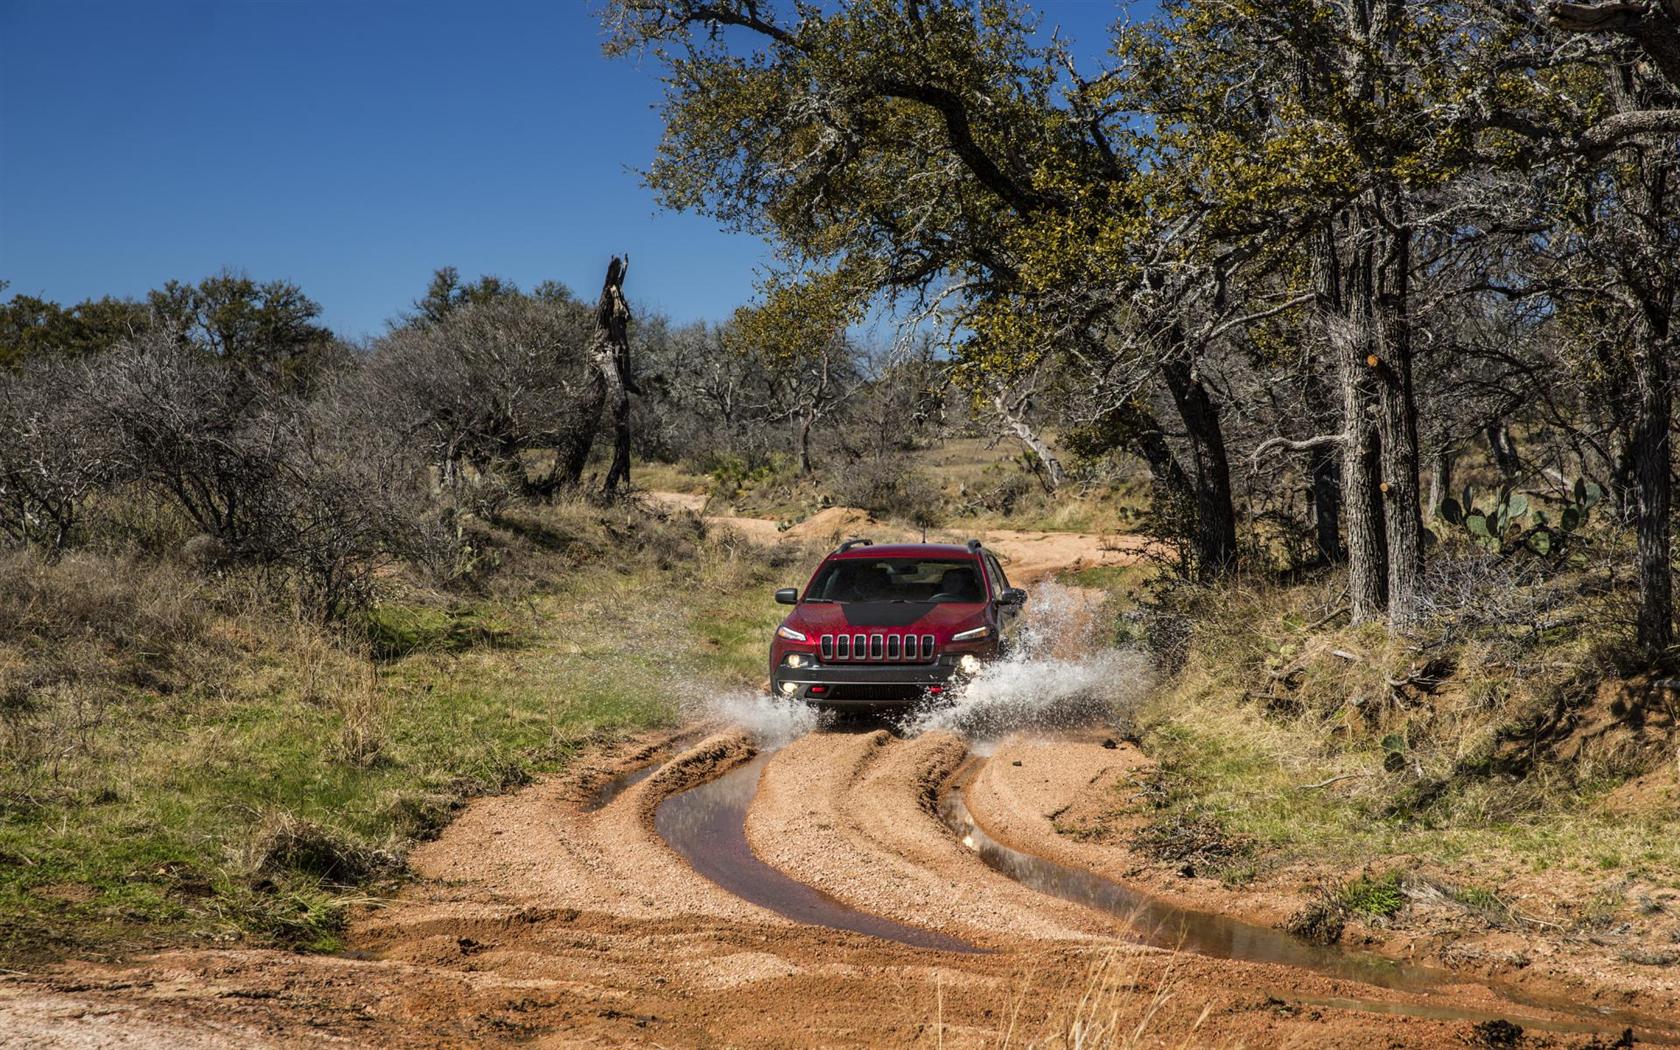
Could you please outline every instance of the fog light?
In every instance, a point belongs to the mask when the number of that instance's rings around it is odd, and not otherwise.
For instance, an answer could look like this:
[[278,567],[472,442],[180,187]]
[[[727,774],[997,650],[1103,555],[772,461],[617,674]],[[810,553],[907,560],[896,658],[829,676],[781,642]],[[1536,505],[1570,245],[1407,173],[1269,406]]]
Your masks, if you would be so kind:
[[982,666],[980,659],[976,656],[972,654],[966,654],[959,660],[959,668],[963,673],[971,675],[978,673]]
[[779,687],[782,695],[787,696],[793,696],[796,692],[798,687],[795,683],[789,682],[782,682]]
[[796,669],[813,666],[815,662],[813,657],[808,654],[802,653],[794,652],[786,655],[784,659],[784,664],[788,667]]

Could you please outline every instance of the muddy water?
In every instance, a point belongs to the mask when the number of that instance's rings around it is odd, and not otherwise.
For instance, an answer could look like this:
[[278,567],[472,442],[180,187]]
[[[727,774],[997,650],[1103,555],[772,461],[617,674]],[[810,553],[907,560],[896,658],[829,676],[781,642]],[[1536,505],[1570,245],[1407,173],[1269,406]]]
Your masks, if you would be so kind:
[[661,802],[655,813],[655,831],[698,872],[727,891],[796,922],[861,933],[917,947],[960,952],[978,952],[978,948],[946,935],[910,926],[851,908],[757,859],[744,833],[747,810],[758,788],[759,777],[770,756],[766,753],[717,779],[679,793]]
[[[1282,931],[1178,907],[1089,873],[996,842],[973,818],[963,801],[962,784],[978,770],[977,762],[966,769],[940,798],[940,815],[950,829],[986,865],[1029,888],[1115,916],[1122,936],[1140,943],[1217,958],[1273,964],[1429,998],[1422,1002],[1354,998],[1312,999],[1281,989],[1278,996],[1302,1004],[1438,1019],[1474,1021],[1506,1020],[1540,1031],[1618,1035],[1629,1029],[1640,1043],[1680,1046],[1680,1022],[1545,998],[1494,982],[1470,980],[1443,969],[1405,964],[1366,952],[1308,944]],[[655,831],[696,871],[729,892],[794,921],[865,934],[921,948],[965,952],[981,950],[958,939],[853,909],[759,860],[751,849],[745,833],[746,816],[771,753],[766,752],[723,776],[663,800],[655,811]],[[1454,986],[1482,988],[1518,1008],[1516,1013],[1462,1007],[1453,1002]],[[590,803],[602,806],[661,767],[658,761],[604,785]]]
[[1218,958],[1275,963],[1398,990],[1421,991],[1440,986],[1451,977],[1446,972],[1406,965],[1382,957],[1309,944],[1283,931],[1175,907],[1150,896],[1087,872],[1008,847],[991,838],[969,814],[959,785],[946,792],[940,803],[941,817],[966,846],[974,850],[989,867],[1037,891],[1115,915],[1124,922],[1133,939],[1150,945]]
[[596,790],[584,807],[584,812],[595,812],[604,808],[631,787],[649,777],[660,768],[661,762],[655,761],[645,766],[609,780]]
[[[1130,939],[1158,947],[1218,958],[1280,965],[1404,992],[1447,995],[1453,985],[1477,984],[1445,970],[1402,963],[1368,953],[1308,944],[1282,931],[1211,914],[1179,908],[1096,875],[1009,847],[991,838],[966,809],[961,786],[979,767],[974,765],[941,796],[940,813],[947,826],[991,868],[1031,889],[1117,916]],[[1680,1046],[1680,1023],[1628,1013],[1597,1009],[1585,1004],[1547,1000],[1491,983],[1482,986],[1521,1007],[1564,1014],[1578,1019],[1541,1018],[1461,1008],[1450,1002],[1419,1003],[1351,998],[1317,1001],[1321,1005],[1364,1011],[1451,1020],[1484,1021],[1500,1019],[1552,1032],[1618,1034],[1630,1028],[1639,1041]]]

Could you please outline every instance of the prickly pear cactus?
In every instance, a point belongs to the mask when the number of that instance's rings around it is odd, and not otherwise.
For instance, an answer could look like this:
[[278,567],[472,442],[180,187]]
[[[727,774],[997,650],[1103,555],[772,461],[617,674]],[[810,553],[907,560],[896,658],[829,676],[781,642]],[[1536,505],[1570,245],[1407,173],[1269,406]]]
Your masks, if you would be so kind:
[[1572,487],[1569,500],[1557,512],[1555,519],[1545,511],[1531,507],[1529,496],[1508,488],[1501,490],[1487,506],[1477,507],[1477,494],[1470,485],[1464,488],[1459,499],[1448,498],[1441,505],[1440,518],[1448,524],[1462,529],[1471,540],[1490,552],[1505,553],[1521,547],[1541,556],[1553,556],[1563,551],[1571,537],[1587,523],[1591,509],[1603,498],[1603,489],[1595,483],[1579,478]]

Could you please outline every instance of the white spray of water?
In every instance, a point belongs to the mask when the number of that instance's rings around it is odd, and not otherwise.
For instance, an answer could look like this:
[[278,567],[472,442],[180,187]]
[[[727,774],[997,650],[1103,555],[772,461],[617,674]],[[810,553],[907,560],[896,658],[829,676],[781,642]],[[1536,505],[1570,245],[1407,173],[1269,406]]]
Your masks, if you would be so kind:
[[742,691],[706,696],[697,702],[704,715],[739,726],[752,734],[760,748],[774,751],[796,738],[817,729],[821,720],[818,711],[804,704],[780,700],[766,694]]
[[913,735],[935,729],[951,730],[973,741],[979,750],[1008,733],[1023,730],[1049,730],[1108,723],[1125,718],[1150,685],[1148,661],[1141,653],[1109,647],[1104,639],[1098,599],[1090,592],[1046,582],[1035,588],[1008,656],[985,666],[978,674],[949,692],[940,704],[917,710],[905,723],[905,731]]

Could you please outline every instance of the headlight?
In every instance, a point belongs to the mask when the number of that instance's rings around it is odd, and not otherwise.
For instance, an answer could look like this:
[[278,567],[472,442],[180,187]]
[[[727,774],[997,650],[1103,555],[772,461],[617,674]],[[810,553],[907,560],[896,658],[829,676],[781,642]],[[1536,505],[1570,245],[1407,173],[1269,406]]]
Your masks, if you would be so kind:
[[805,634],[789,627],[784,624],[777,629],[777,635],[784,639],[801,642],[807,642],[809,638]]
[[785,682],[780,684],[780,692],[785,696],[790,696],[794,695],[798,687],[795,683]]
[[979,658],[972,654],[966,654],[961,659],[958,666],[962,673],[972,675],[978,673],[982,667],[982,663]]
[[988,624],[980,627],[956,633],[952,637],[952,642],[958,642],[990,638],[992,629]]
[[787,654],[784,660],[785,666],[796,669],[812,666],[816,663],[814,658],[809,654],[795,652]]

